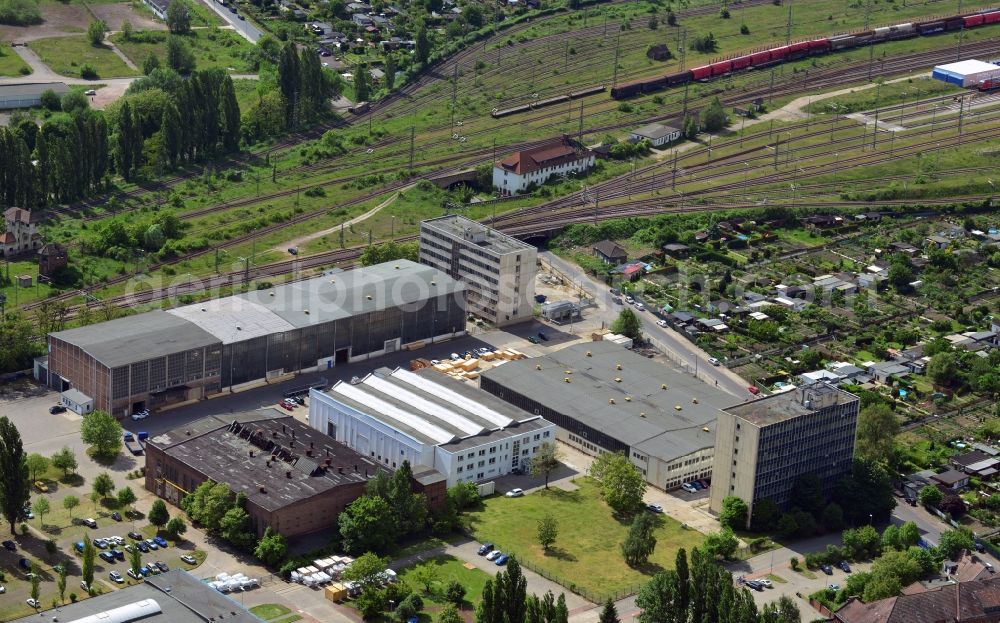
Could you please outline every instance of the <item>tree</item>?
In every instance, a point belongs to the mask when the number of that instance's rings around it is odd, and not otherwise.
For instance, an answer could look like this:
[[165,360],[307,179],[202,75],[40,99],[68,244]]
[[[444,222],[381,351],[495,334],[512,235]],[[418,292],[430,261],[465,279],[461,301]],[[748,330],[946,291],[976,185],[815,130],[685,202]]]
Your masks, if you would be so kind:
[[855,447],[855,454],[861,458],[874,461],[888,461],[892,453],[894,439],[899,430],[899,422],[895,414],[887,404],[879,402],[861,409],[857,429],[857,435]]
[[168,5],[166,16],[166,23],[171,34],[180,35],[189,33],[191,29],[190,10],[185,0],[172,0]]
[[754,531],[763,532],[767,532],[775,529],[781,516],[780,509],[772,498],[765,497],[756,502],[753,508],[751,520],[751,527]]
[[641,335],[642,323],[631,307],[625,307],[619,314],[616,320],[612,323],[611,330],[613,332],[630,338],[634,340],[641,340]]
[[382,558],[371,552],[367,552],[358,557],[341,575],[344,580],[356,582],[364,592],[375,591],[382,585],[382,575],[389,561],[387,558]]
[[714,97],[709,104],[701,113],[702,125],[707,132],[715,132],[722,129],[728,122],[728,118],[718,97]]
[[651,513],[639,513],[633,520],[625,540],[620,547],[626,563],[633,567],[645,564],[655,549],[657,540],[654,534],[657,524],[656,519]]
[[818,514],[826,504],[826,500],[823,494],[822,486],[822,482],[816,474],[806,474],[797,479],[793,487],[790,498],[795,501],[796,506],[812,514]]
[[133,490],[128,485],[122,489],[118,491],[117,498],[118,504],[122,507],[128,509],[137,501],[137,497]]
[[[122,449],[122,428],[118,421],[106,411],[96,410],[84,416],[81,428],[81,438],[83,442],[89,445],[91,450],[94,454],[106,459],[113,457]],[[122,108],[123,115],[128,105],[127,100]]]
[[888,281],[899,293],[906,294],[912,291],[913,287],[910,285],[914,279],[914,275],[912,266],[908,258],[905,255],[899,254],[892,260],[888,274]]
[[[386,90],[391,92],[394,88],[395,76],[397,69],[397,63],[395,55],[391,53],[386,54],[384,69],[385,75],[385,86]],[[479,5],[472,5],[468,8],[477,7]]]
[[972,531],[964,527],[947,530],[941,533],[939,538],[938,549],[947,559],[952,560],[956,559],[963,550],[972,550],[975,544],[975,540]]
[[862,600],[867,603],[896,596],[901,592],[902,586],[897,576],[889,574],[881,574],[877,576],[873,573],[866,584]]
[[366,247],[359,258],[359,263],[363,266],[368,266],[400,259],[407,259],[413,261],[417,261],[418,257],[418,247],[416,243],[398,243],[394,240],[383,244],[377,244]]
[[370,74],[367,64],[362,63],[355,66],[354,71],[354,83],[355,101],[360,102],[367,101],[370,97],[370,93],[369,78]]
[[765,604],[761,612],[760,623],[798,623],[801,619],[801,614],[796,604],[787,595],[783,595],[776,601]]
[[207,531],[213,534],[218,534],[222,518],[234,504],[234,496],[226,484],[205,481],[195,489],[193,493],[183,498],[182,505],[192,520],[204,526]]
[[28,468],[20,434],[17,427],[5,416],[0,418],[0,486],[0,509],[5,519],[9,522],[12,534],[14,534],[16,524],[24,521],[26,515],[25,508],[30,499]]
[[70,472],[74,472],[78,466],[74,452],[67,446],[65,446],[53,455],[51,459],[52,465],[58,469],[64,470],[64,477],[68,475]]
[[80,502],[79,498],[73,495],[69,495],[62,499],[64,500],[62,501],[63,508],[67,510],[69,514],[72,520],[72,513],[73,509],[79,506]]
[[899,529],[899,539],[901,547],[912,547],[918,545],[920,538],[920,532],[918,527],[914,521],[906,521]]
[[130,568],[136,577],[142,577],[141,572],[142,565],[141,552],[138,548],[134,547],[130,553]]
[[590,475],[600,483],[603,497],[616,514],[629,514],[642,506],[642,500],[646,487],[645,479],[639,471],[624,454],[608,452],[601,455],[594,460],[590,468]]
[[927,365],[927,374],[937,386],[951,386],[956,380],[958,366],[958,362],[956,354],[950,351],[943,351],[932,356],[930,361]]
[[273,567],[277,567],[285,558],[287,554],[287,544],[283,536],[276,533],[268,526],[256,547],[253,554],[266,565]]
[[966,510],[965,504],[961,497],[955,494],[948,494],[944,498],[938,506],[938,509],[949,514],[954,518],[960,517],[965,514]]
[[33,453],[26,456],[26,461],[31,480],[36,480],[49,468],[49,459],[37,453]]
[[58,589],[60,603],[64,603],[65,599],[65,593],[67,581],[67,574],[68,566],[65,561],[58,566],[57,585],[57,591]]
[[357,555],[366,552],[378,552],[387,551],[395,538],[395,520],[396,512],[383,498],[375,496],[362,496],[350,504],[338,517],[338,526],[344,550],[351,555]]
[[130,41],[134,35],[134,28],[130,21],[126,19],[122,23],[120,28],[120,32],[121,36],[124,41]]
[[448,602],[457,606],[460,606],[464,601],[466,590],[465,586],[457,580],[452,579],[447,585],[445,592],[445,596]]
[[90,23],[87,30],[87,38],[91,45],[96,47],[102,45],[105,36],[108,30],[107,24],[102,20],[97,20]]
[[227,511],[220,522],[220,534],[228,541],[243,550],[252,551],[256,538],[253,530],[251,518],[245,509],[243,502],[237,502]]
[[142,67],[142,71],[144,75],[148,76],[161,66],[158,56],[151,52],[143,59]]
[[437,619],[437,623],[464,623],[464,620],[459,613],[457,607],[453,604],[449,603],[444,606],[440,612]]
[[31,598],[37,602],[40,596],[40,579],[39,570],[36,564],[33,561],[30,566],[31,570],[31,581],[30,579],[31,587],[30,592]]
[[153,503],[148,516],[149,523],[159,528],[161,528],[167,524],[170,518],[168,510],[165,503],[162,499],[156,499]]
[[39,525],[44,527],[44,515],[49,512],[50,512],[51,508],[48,498],[41,496],[36,499],[32,505],[33,513],[39,516]]
[[295,127],[298,122],[298,117],[301,73],[300,66],[300,60],[297,48],[293,41],[288,41],[281,49],[278,64],[278,83],[284,103],[285,115],[285,122],[288,127]]
[[929,507],[938,507],[944,498],[944,494],[936,485],[925,485],[920,491],[918,497],[920,503]]
[[617,610],[611,598],[608,598],[600,614],[598,623],[620,623]]
[[[221,115],[220,124],[220,134],[225,152],[231,152],[237,150],[239,146],[241,127],[241,114],[231,76],[226,75],[222,80],[220,87],[219,102]],[[317,56],[313,55],[314,63],[318,65],[319,61]],[[322,83],[323,76],[321,72],[317,79]]]
[[395,620],[401,623],[407,623],[412,619],[416,618],[423,606],[422,598],[415,594],[410,594],[400,601],[396,608],[395,615]]
[[531,457],[530,468],[532,476],[544,476],[545,488],[548,489],[549,480],[550,474],[561,466],[561,454],[555,443],[550,443],[546,442],[537,448],[535,454]]
[[547,514],[538,520],[537,531],[538,542],[542,545],[544,551],[548,551],[556,540],[558,532],[558,526],[555,518],[551,514]]
[[425,593],[430,594],[433,585],[439,580],[439,573],[436,565],[432,562],[426,562],[413,569],[411,576],[414,582],[422,586]]
[[88,535],[84,535],[83,541],[84,545],[82,553],[82,574],[83,580],[88,587],[92,585],[94,574],[94,569],[95,547]]
[[743,529],[747,526],[748,509],[747,505],[741,498],[734,496],[728,496],[723,500],[719,520],[721,525],[734,530]]
[[110,496],[110,494],[115,490],[115,484],[110,474],[106,472],[103,472],[94,478],[92,485],[92,491],[97,495],[99,499],[104,499]]
[[415,42],[415,56],[416,62],[422,64],[427,62],[430,55],[430,43],[427,28],[425,23],[421,22],[418,27]]
[[700,549],[713,558],[718,559],[728,559],[735,553],[738,546],[738,540],[732,530],[724,527],[718,532],[709,534]]
[[196,66],[196,59],[187,41],[179,36],[171,35],[167,39],[166,62],[168,66],[179,74],[184,75],[188,75],[192,73]]

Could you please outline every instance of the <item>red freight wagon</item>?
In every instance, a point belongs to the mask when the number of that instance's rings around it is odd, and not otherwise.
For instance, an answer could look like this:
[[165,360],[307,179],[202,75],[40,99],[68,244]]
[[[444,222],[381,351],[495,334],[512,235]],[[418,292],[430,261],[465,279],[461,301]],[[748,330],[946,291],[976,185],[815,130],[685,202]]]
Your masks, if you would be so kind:
[[732,69],[735,71],[744,69],[748,67],[752,64],[752,56],[742,56],[736,58],[732,60]]
[[826,52],[831,49],[831,45],[829,39],[824,38],[822,39],[813,40],[808,42],[810,54],[817,54]]
[[964,23],[965,27],[974,27],[979,26],[983,24],[985,19],[984,15],[972,15],[970,16],[964,17]]
[[694,68],[691,71],[693,80],[701,80],[709,78],[712,74],[712,70],[710,64],[709,66],[705,66]]
[[770,50],[771,56],[771,61],[783,61],[788,54],[789,50],[789,46],[784,46],[776,48]]
[[771,60],[771,50],[767,50],[758,52],[751,55],[751,66],[758,66],[763,65],[767,63]]
[[711,70],[711,74],[713,77],[717,76],[721,76],[731,72],[732,70],[732,60],[727,60],[719,62],[710,65]]
[[983,24],[989,24],[1000,23],[1000,11],[997,11],[989,13],[983,15],[984,19]]

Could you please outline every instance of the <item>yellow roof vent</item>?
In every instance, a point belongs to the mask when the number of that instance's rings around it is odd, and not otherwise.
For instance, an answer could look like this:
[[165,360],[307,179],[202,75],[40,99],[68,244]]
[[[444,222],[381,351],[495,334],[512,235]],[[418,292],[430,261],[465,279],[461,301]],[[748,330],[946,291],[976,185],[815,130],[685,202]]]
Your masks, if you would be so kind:
[[702,430],[705,432],[710,432],[710,431],[709,427],[706,426],[705,428],[704,426]]
[[368,300],[372,300],[372,296],[370,295],[366,295],[366,299]]
[[622,381],[621,377],[615,377],[615,382],[620,383]]
[[592,353],[591,351],[587,351],[586,354],[587,357],[592,357]]
[[306,315],[310,315],[308,314],[310,313],[308,309],[305,309],[304,312]]
[[429,283],[433,286],[436,286],[436,281],[433,280]]
[[567,370],[566,369],[565,374],[570,375],[572,374],[572,371],[571,370]]
[[618,370],[622,370],[622,365],[621,363],[617,363],[616,365],[616,369]]
[[629,396],[625,396],[625,400],[626,402],[630,402],[631,401],[631,397]]
[[614,405],[615,404],[615,400],[613,398],[608,400],[610,405]]
[[569,377],[565,377],[564,380],[566,383],[570,383],[571,381]]
[[269,294],[269,296],[274,297],[275,295],[275,294],[272,290]]
[[677,404],[679,405],[675,405],[675,407],[674,407],[676,411],[681,411],[682,409],[681,405]]
[[644,412],[640,412],[640,417],[644,418],[646,417],[646,413]]
[[398,269],[399,271],[400,267],[399,265],[395,265],[394,267],[397,271]]
[[542,368],[540,364],[536,364],[535,369],[537,370],[541,370]]
[[661,388],[662,390],[666,390],[667,389],[667,385],[665,384],[661,384]]
[[692,404],[698,404],[698,402],[697,398],[692,398]]

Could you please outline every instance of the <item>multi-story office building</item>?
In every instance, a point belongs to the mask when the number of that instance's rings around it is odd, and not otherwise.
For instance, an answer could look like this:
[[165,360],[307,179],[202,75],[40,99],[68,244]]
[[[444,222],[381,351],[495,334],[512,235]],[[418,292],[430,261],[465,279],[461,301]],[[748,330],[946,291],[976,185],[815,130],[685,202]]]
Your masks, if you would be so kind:
[[498,327],[530,319],[533,314],[534,283],[536,272],[537,252],[536,248],[462,216],[450,215],[421,222],[419,261],[446,273],[454,279],[465,282],[468,311],[484,318]]
[[790,494],[797,480],[808,473],[820,477],[825,492],[829,492],[851,470],[859,409],[859,398],[828,384],[816,383],[793,391],[766,397],[721,410],[717,422],[710,509],[716,513],[720,512],[724,497],[735,496],[745,500],[752,514],[754,502],[770,497],[783,509],[793,505]]

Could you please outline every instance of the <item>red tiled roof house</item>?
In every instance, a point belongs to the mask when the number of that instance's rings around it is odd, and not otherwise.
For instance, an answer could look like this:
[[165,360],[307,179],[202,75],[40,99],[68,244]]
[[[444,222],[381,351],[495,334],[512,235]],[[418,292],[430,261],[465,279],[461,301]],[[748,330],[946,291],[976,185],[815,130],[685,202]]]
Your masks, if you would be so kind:
[[576,147],[567,137],[528,150],[517,152],[495,163],[493,174],[493,185],[502,196],[521,195],[531,184],[539,185],[544,184],[551,176],[575,173],[587,170],[594,165],[595,155],[589,150]]

